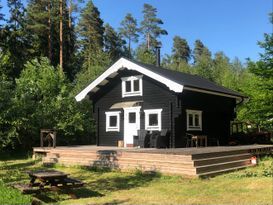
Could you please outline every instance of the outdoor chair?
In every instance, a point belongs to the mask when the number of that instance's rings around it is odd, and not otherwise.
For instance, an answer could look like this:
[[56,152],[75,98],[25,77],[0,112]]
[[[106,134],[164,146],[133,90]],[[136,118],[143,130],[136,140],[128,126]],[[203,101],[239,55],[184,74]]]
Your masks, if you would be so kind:
[[133,143],[135,147],[136,147],[140,146],[138,147],[142,148],[144,147],[144,143],[145,137],[147,134],[147,130],[141,129],[137,131],[137,136],[134,136],[134,141]]
[[192,137],[193,135],[189,133],[186,133],[186,147],[191,147],[192,145]]

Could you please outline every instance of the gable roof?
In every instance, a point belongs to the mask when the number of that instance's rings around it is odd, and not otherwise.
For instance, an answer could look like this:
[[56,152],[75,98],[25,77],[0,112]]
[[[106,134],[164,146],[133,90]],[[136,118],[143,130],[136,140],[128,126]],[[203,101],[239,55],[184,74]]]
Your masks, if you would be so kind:
[[75,97],[77,101],[81,101],[89,92],[95,92],[99,90],[99,85],[104,85],[108,82],[107,78],[114,78],[118,74],[117,72],[124,69],[133,70],[137,71],[161,83],[166,85],[169,89],[177,93],[181,93],[185,90],[188,90],[210,94],[217,95],[239,99],[246,97],[241,94],[237,92],[216,84],[210,81],[199,76],[180,72],[167,69],[148,64],[141,63],[136,61],[127,59],[122,57],[111,66],[103,73],[91,83],[84,89]]

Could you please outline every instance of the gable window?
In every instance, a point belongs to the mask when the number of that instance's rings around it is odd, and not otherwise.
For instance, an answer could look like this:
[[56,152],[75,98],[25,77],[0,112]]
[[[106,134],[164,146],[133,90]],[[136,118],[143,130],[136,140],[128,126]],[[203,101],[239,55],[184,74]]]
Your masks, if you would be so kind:
[[188,131],[192,130],[201,131],[202,129],[202,111],[196,110],[186,110],[187,116],[187,129]]
[[116,111],[118,112],[105,112],[106,116],[106,132],[114,131],[119,132],[120,126],[120,111]]
[[151,109],[149,110],[144,110],[145,114],[145,129],[148,130],[156,130],[161,131],[161,115],[162,109]]
[[142,96],[142,75],[138,75],[140,76],[134,76],[126,77],[122,78],[122,97],[137,96]]

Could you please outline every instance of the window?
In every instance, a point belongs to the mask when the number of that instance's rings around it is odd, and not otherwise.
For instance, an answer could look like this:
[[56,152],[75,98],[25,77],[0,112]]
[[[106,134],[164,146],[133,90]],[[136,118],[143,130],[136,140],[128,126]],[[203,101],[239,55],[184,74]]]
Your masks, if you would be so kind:
[[161,115],[162,109],[152,109],[150,110],[144,110],[145,114],[145,129],[148,130],[156,130],[161,131]]
[[136,113],[134,112],[130,112],[129,115],[129,123],[136,123]]
[[191,130],[201,131],[202,129],[202,111],[194,110],[186,110],[187,116],[187,129],[188,131]]
[[136,76],[126,77],[122,78],[122,97],[137,96],[142,96],[142,75],[138,76]]
[[105,112],[106,116],[106,132],[115,131],[119,132],[120,122],[120,111],[116,112]]

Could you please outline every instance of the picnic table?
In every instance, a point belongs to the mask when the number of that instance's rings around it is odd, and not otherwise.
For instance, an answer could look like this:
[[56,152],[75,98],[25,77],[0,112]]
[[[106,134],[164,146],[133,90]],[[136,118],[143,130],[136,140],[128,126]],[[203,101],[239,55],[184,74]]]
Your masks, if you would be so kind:
[[28,172],[29,178],[30,176],[30,180],[29,184],[18,184],[14,185],[14,187],[20,190],[24,194],[38,193],[42,191],[57,191],[61,189],[69,190],[71,188],[75,188],[80,187],[84,185],[84,183],[76,179],[70,178],[68,176],[69,174],[55,170],[39,170],[37,171],[32,171]]

